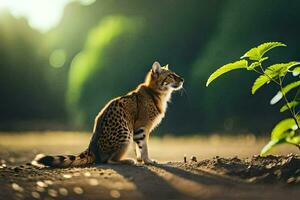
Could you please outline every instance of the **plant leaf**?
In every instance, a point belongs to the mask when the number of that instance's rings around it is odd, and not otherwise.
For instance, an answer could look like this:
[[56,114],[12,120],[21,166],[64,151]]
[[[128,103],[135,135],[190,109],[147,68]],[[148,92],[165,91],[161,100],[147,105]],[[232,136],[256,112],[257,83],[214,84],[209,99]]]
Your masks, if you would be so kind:
[[270,57],[264,57],[260,59],[259,62],[261,63],[269,58]]
[[289,137],[286,138],[286,142],[292,144],[299,146],[300,146],[300,135],[295,135],[297,136]]
[[248,64],[249,63],[245,60],[242,60],[238,61],[231,63],[225,65],[216,70],[215,72],[211,74],[207,81],[206,86],[207,86],[214,80],[223,74],[233,70],[245,68],[247,68]]
[[247,70],[252,70],[259,66],[260,64],[260,62],[254,62],[249,66],[248,65]]
[[289,84],[284,87],[283,88],[282,90],[283,94],[286,94],[291,90],[299,86],[300,86],[300,81],[297,81],[293,82]]
[[300,73],[300,67],[297,67],[293,69],[292,72],[293,76],[298,76]]
[[271,139],[268,144],[264,146],[260,153],[261,156],[263,156],[268,152],[275,146],[282,143],[288,142],[289,139],[291,142],[295,142],[291,139],[293,138],[295,134],[295,130],[299,129],[298,128],[294,119],[292,118],[288,118],[279,122],[273,129],[271,135]]
[[298,128],[294,119],[292,118],[288,118],[279,122],[273,129],[271,133],[271,140],[277,141],[275,140],[280,140],[289,136],[293,135],[295,130],[299,129]]
[[287,72],[289,68],[294,66],[294,65],[298,63],[293,61],[292,62],[286,63],[275,64],[270,66],[266,69],[264,74],[259,76],[255,81],[252,87],[252,94],[253,94],[260,88],[265,84],[271,81],[271,79],[284,76]]
[[260,153],[260,156],[263,156],[267,154],[274,146],[278,145],[279,141],[278,140],[274,141],[272,140],[268,142],[263,148]]
[[297,101],[292,101],[287,104],[285,104],[285,105],[281,107],[280,112],[283,112],[289,109],[288,107],[292,108],[298,105],[300,103]]
[[255,94],[256,91],[265,84],[271,81],[271,80],[268,76],[264,75],[262,75],[258,77],[255,81],[252,87],[252,94]]
[[268,42],[260,45],[251,49],[244,54],[241,58],[241,59],[246,58],[250,58],[248,59],[257,61],[261,60],[264,54],[270,50],[276,47],[284,47],[288,46],[283,43],[279,42]]
[[293,82],[289,84],[284,87],[283,87],[282,91],[278,91],[276,95],[271,99],[270,103],[271,105],[275,104],[281,100],[283,96],[283,94],[286,94],[291,90],[299,86],[300,86],[300,81],[297,81]]

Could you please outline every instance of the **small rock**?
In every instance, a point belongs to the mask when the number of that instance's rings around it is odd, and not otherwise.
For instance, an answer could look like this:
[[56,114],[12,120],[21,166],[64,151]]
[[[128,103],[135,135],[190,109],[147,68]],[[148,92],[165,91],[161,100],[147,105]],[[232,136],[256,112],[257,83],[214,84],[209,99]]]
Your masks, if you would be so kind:
[[53,197],[57,197],[58,196],[58,192],[57,191],[53,189],[49,189],[48,192],[49,196]]
[[37,186],[45,188],[49,186],[45,183],[41,181],[38,181],[36,182]]
[[79,172],[75,172],[74,174],[73,172],[73,176],[77,176],[76,177],[80,176],[80,173]]
[[89,184],[92,186],[97,186],[99,183],[97,179],[89,179]]
[[274,170],[274,175],[278,176],[276,177],[279,178],[280,178],[282,174],[281,170],[279,169],[275,171]]
[[73,189],[74,193],[79,194],[83,194],[84,191],[83,190],[81,187],[74,187]]
[[18,192],[22,192],[25,190],[23,188],[16,183],[12,183],[12,185],[11,185],[13,189],[14,190]]
[[113,198],[120,198],[121,195],[119,191],[117,190],[111,190],[110,192],[110,196]]
[[289,184],[290,184],[296,181],[295,177],[290,177],[289,180],[288,178],[286,182]]
[[196,156],[191,156],[190,160],[194,162],[197,162],[197,160]]
[[71,178],[73,176],[70,174],[63,174],[63,177],[67,179]]
[[86,172],[85,171],[84,176],[89,177],[91,176],[91,173],[90,172]]
[[274,167],[274,164],[271,163],[265,166],[267,168],[265,169],[270,169]]
[[45,190],[43,187],[37,186],[36,189],[38,192],[44,192]]
[[32,197],[36,199],[40,199],[40,194],[37,192],[33,191],[31,194]]
[[67,196],[68,194],[68,190],[65,188],[59,188],[58,192],[59,190],[59,194],[64,195],[62,196]]
[[0,169],[6,168],[6,164],[1,164],[0,167]]
[[53,181],[49,180],[45,180],[45,182],[44,180],[45,184],[49,185],[53,185]]

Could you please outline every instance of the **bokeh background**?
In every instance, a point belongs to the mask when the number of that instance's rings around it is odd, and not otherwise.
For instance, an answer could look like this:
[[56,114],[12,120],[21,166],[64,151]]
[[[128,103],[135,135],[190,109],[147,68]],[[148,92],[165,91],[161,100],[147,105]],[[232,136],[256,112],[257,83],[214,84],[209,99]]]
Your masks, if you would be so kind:
[[269,106],[269,100],[277,89],[263,88],[253,97],[249,91],[256,76],[245,71],[231,73],[213,83],[209,88],[205,87],[206,80],[213,71],[222,65],[237,59],[250,48],[266,41],[280,41],[287,44],[289,48],[279,48],[271,52],[272,62],[284,62],[300,59],[300,14],[300,0],[285,1],[279,0],[158,0],[149,1],[145,0],[78,0],[0,0],[0,130],[79,130],[92,131],[94,118],[101,108],[109,99],[126,93],[144,80],[145,75],[154,61],[158,60],[163,64],[169,64],[171,69],[184,77],[186,93],[180,92],[174,94],[165,119],[156,131],[160,135],[167,134],[182,135],[217,132],[266,134],[278,120],[284,117],[275,106]]

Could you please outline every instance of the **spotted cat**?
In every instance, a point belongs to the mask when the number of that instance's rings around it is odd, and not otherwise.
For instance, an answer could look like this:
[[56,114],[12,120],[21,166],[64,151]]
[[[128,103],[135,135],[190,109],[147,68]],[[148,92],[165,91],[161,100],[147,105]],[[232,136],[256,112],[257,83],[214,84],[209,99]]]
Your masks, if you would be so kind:
[[131,141],[135,141],[137,161],[147,164],[151,164],[155,162],[149,158],[148,151],[148,140],[151,132],[161,121],[165,114],[167,107],[167,103],[170,99],[172,92],[182,88],[184,80],[166,66],[162,67],[158,62],[154,62],[151,69],[148,73],[144,82],[135,89],[127,94],[116,98],[107,103],[97,116],[95,120],[92,138],[88,147],[84,152],[78,155],[67,155],[51,156],[37,155],[31,164],[38,166],[62,167],[77,166],[82,166],[95,163],[111,163],[115,162],[128,163],[134,163],[134,160],[127,159],[123,159],[124,154],[126,153]]

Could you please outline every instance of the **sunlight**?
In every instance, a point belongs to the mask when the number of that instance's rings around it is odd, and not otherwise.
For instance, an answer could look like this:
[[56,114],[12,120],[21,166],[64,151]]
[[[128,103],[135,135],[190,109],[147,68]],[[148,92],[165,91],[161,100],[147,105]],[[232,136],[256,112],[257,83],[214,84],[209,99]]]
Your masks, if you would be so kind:
[[[24,17],[28,19],[28,22],[31,27],[37,29],[42,32],[46,32],[57,25],[62,17],[64,8],[71,0],[25,0],[27,1],[21,0],[0,0],[0,13],[2,9],[7,9],[16,17]],[[82,5],[89,5],[95,2],[95,0],[80,0]]]

